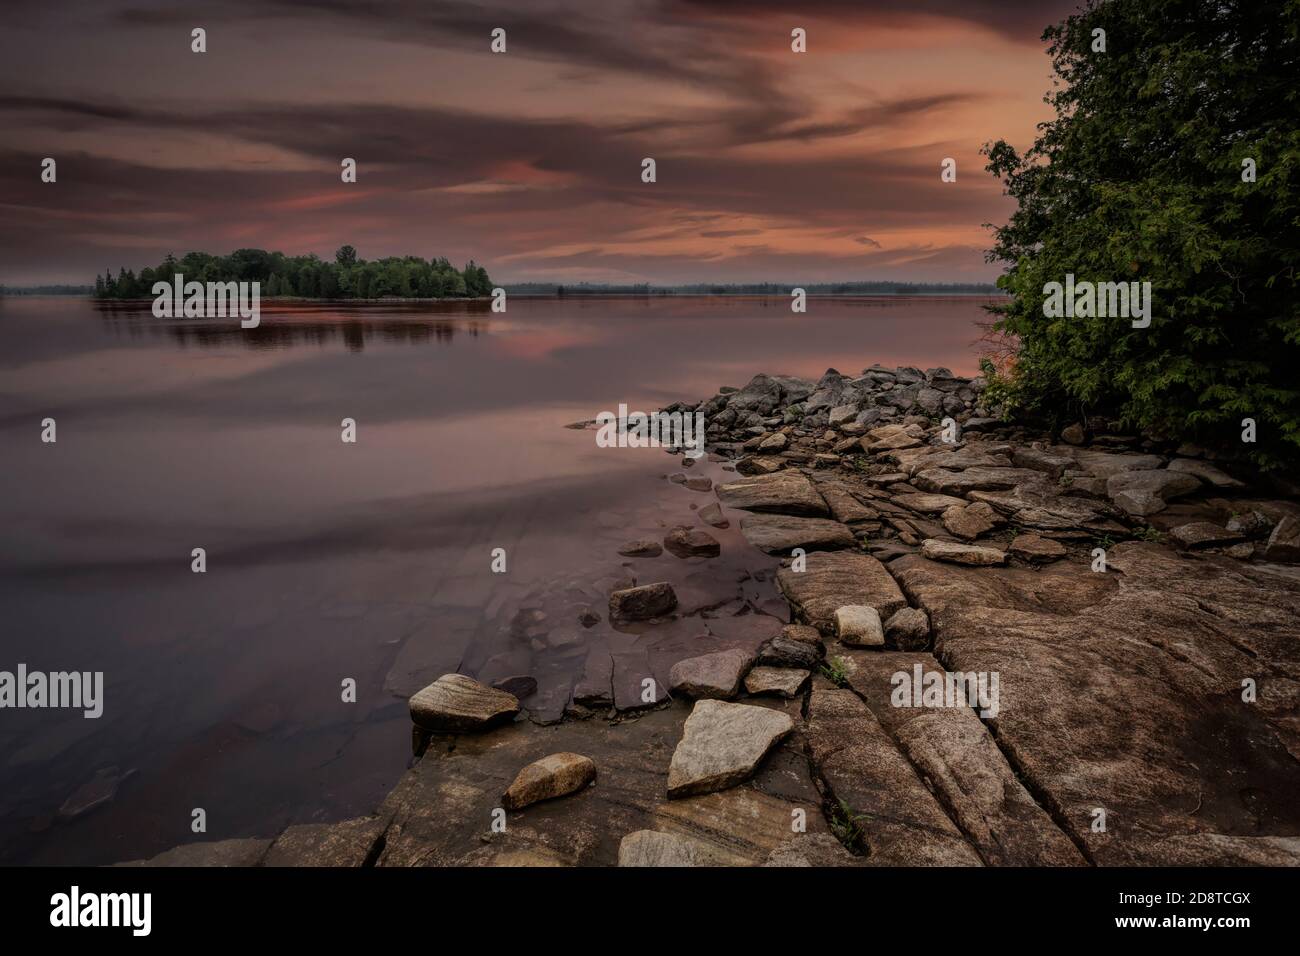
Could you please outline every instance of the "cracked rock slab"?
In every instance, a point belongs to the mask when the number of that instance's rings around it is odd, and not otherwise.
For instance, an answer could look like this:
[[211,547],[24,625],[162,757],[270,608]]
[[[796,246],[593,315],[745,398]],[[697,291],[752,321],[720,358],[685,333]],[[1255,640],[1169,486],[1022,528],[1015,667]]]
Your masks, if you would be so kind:
[[885,619],[906,606],[907,602],[894,579],[882,563],[871,555],[849,552],[837,553],[815,552],[807,555],[805,571],[800,572],[787,567],[778,572],[778,586],[800,616],[824,635],[834,634],[834,615],[839,608],[848,605],[870,605]]
[[856,546],[856,539],[848,527],[836,521],[826,519],[798,517],[772,514],[750,514],[741,519],[740,526],[741,532],[750,544],[768,553],[786,553],[797,547],[808,549],[827,549],[850,548]]
[[729,788],[749,778],[766,755],[780,740],[793,730],[793,722],[788,715],[769,708],[702,699],[696,703],[683,728],[683,735],[674,752],[669,769],[667,791],[670,798],[706,793]]
[[786,470],[771,474],[755,475],[717,486],[717,496],[723,505],[743,510],[815,517],[825,517],[830,513],[826,503],[810,479],[798,472]]

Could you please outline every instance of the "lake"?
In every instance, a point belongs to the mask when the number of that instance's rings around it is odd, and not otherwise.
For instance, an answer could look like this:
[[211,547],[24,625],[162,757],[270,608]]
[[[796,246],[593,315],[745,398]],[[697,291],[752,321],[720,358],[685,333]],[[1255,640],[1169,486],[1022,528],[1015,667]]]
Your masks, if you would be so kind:
[[[976,373],[975,342],[985,297],[811,298],[806,314],[791,314],[788,298],[610,297],[510,300],[507,314],[490,313],[485,302],[264,308],[259,329],[240,330],[237,320],[155,319],[150,312],[70,298],[0,298],[0,432],[2,669],[103,671],[104,716],[90,720],[71,710],[0,710],[0,863],[95,864],[145,857],[188,840],[274,834],[288,823],[336,820],[373,810],[407,767],[411,751],[405,696],[450,669],[487,679],[527,673],[539,681],[533,708],[541,719],[558,718],[589,648],[598,644],[638,654],[637,631],[575,623],[583,607],[604,617],[603,594],[624,578],[673,581],[688,610],[725,606],[778,614],[771,558],[744,544],[735,527],[719,532],[721,559],[620,559],[619,543],[695,522],[693,511],[715,499],[664,480],[681,462],[661,450],[598,448],[593,431],[563,428],[624,404],[645,411],[744,385],[759,370],[815,378],[831,366],[851,375],[875,363]],[[100,772],[125,778],[111,802],[73,819],[59,819],[59,807]],[[691,473],[726,479],[718,462],[701,462]],[[57,442],[40,441],[44,418],[56,419]],[[356,443],[339,440],[345,417],[356,420]],[[206,812],[206,835],[190,832],[195,808]],[[506,573],[489,570],[495,548],[506,550]],[[195,547],[206,550],[206,573],[190,570]],[[343,682],[355,681],[355,701],[344,701]]]

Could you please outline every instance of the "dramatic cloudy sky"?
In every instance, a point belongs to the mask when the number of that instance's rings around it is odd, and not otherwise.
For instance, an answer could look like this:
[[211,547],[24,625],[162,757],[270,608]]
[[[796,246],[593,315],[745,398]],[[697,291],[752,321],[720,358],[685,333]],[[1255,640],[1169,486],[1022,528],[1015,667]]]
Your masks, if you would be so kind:
[[[520,0],[479,4],[456,0],[220,0],[208,2],[6,0],[0,58],[0,282],[88,281],[96,271],[157,263],[166,253],[256,246],[326,256],[348,241],[366,258],[406,253],[485,262],[495,281],[806,281],[879,278],[950,281],[991,279],[997,270],[983,261],[988,222],[1004,220],[1009,202],[982,168],[979,146],[1001,136],[1023,147],[1048,113],[1049,64],[1039,39],[1043,26],[1073,9],[1071,0],[804,0]],[[342,157],[358,159],[359,182],[345,186],[338,174]],[[640,182],[640,160],[650,155],[658,162],[658,183]],[[949,155],[958,161],[958,182],[940,182],[940,161]],[[40,160],[58,159],[58,183],[39,182]],[[508,53],[489,53],[490,30],[507,29]],[[207,29],[208,53],[190,53],[190,29]],[[790,30],[807,29],[809,52],[791,53]]]

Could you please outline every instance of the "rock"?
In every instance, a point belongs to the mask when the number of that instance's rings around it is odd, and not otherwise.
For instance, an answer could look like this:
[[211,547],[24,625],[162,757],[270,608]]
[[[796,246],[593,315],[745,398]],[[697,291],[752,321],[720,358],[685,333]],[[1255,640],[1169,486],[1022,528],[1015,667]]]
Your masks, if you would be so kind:
[[614,591],[609,595],[609,611],[611,620],[623,620],[627,621],[646,620],[667,615],[677,607],[677,598],[671,585],[664,581],[651,584]]
[[1012,451],[1012,462],[1015,466],[1043,472],[1053,479],[1059,479],[1067,469],[1076,467],[1076,461],[1072,456],[1058,455],[1028,447],[1016,446]]
[[1141,490],[1124,490],[1112,496],[1113,503],[1127,514],[1136,517],[1144,517],[1160,512],[1167,506],[1165,500],[1152,492]]
[[520,771],[503,796],[503,804],[506,809],[519,810],[534,803],[567,795],[583,789],[596,779],[596,765],[590,758],[575,753],[563,752],[549,755],[527,765]]
[[699,699],[731,698],[738,694],[743,677],[754,661],[754,655],[742,649],[731,648],[712,653],[680,660],[672,666],[670,673],[670,688],[675,693]]
[[706,476],[695,476],[687,479],[684,483],[685,487],[692,491],[705,492],[712,490],[713,486],[712,479]]
[[112,802],[121,784],[136,774],[134,769],[122,773],[116,765],[99,769],[91,780],[84,784],[68,797],[60,807],[57,814],[58,820],[69,821],[81,817],[95,809]]
[[836,634],[841,642],[849,646],[878,647],[883,646],[885,642],[883,626],[878,612],[874,607],[862,605],[850,605],[839,608],[835,613]]
[[951,533],[959,537],[972,540],[991,530],[1003,521],[987,502],[975,502],[967,505],[951,507],[944,512],[942,520],[944,527]]
[[965,499],[944,494],[927,494],[909,493],[892,496],[891,500],[905,508],[920,513],[939,513],[954,507],[961,507],[967,504]]
[[833,407],[828,414],[828,424],[834,427],[848,422],[852,422],[857,415],[859,410],[856,405],[849,404]]
[[1206,483],[1221,489],[1240,488],[1245,487],[1245,483],[1229,475],[1221,469],[1211,463],[1194,459],[1175,459],[1168,464],[1168,471],[1191,474]]
[[1238,533],[1231,532],[1220,526],[1208,521],[1195,521],[1176,526],[1169,531],[1169,535],[1178,546],[1189,549],[1224,546],[1242,541],[1244,537]]
[[929,646],[930,626],[928,617],[924,610],[918,608],[906,607],[898,611],[885,622],[884,629],[886,642],[889,646],[903,650],[922,650]]
[[259,864],[267,868],[288,867],[362,867],[372,862],[388,823],[386,817],[361,817],[328,824],[303,824],[287,827],[273,842]]
[[720,543],[705,531],[685,527],[673,528],[664,540],[664,547],[678,558],[699,557],[717,557],[720,553]]
[[1122,472],[1107,478],[1106,492],[1113,500],[1120,492],[1148,492],[1166,501],[1196,491],[1202,487],[1201,481],[1193,475],[1170,471],[1166,469]]
[[964,495],[970,492],[1012,489],[1019,485],[1043,479],[1041,473],[1028,469],[975,466],[959,471],[941,468],[925,468],[913,476],[912,483],[921,490],[952,495]]
[[1241,544],[1233,545],[1226,549],[1225,553],[1229,556],[1239,560],[1250,560],[1254,555],[1255,546],[1252,543],[1246,542]]
[[1052,561],[1064,557],[1067,553],[1066,547],[1059,542],[1033,534],[1021,534],[1014,538],[1008,547],[1008,554],[1028,562],[1035,563]]
[[[905,557],[890,565],[909,595],[929,611],[943,662],[951,672],[999,674],[1003,700],[994,724],[1001,752],[1014,756],[1015,773],[1096,865],[1228,865],[1266,858],[1280,864],[1300,862],[1300,808],[1293,797],[1300,785],[1300,727],[1294,719],[1294,684],[1281,697],[1242,704],[1242,681],[1290,667],[1300,635],[1300,580],[1277,569],[1213,556],[1193,561],[1159,544],[1124,542],[1107,549],[1107,564],[1118,573],[1091,574],[1077,564],[1058,563],[1039,570],[1019,568],[971,569]],[[1107,810],[1107,829],[1099,832],[1092,826],[1095,807]]]
[[873,509],[863,504],[846,488],[833,484],[823,484],[818,488],[829,507],[834,519],[843,523],[851,523],[876,519],[880,515]]
[[724,518],[719,503],[714,502],[700,509],[698,513],[701,520],[713,527],[721,529],[727,529],[730,525],[729,519]]
[[1061,439],[1067,443],[1074,446],[1082,445],[1086,439],[1086,434],[1084,429],[1079,423],[1072,423],[1064,428],[1061,433]]
[[765,707],[702,699],[696,703],[683,728],[683,735],[673,754],[669,770],[667,793],[670,798],[713,792],[731,787],[750,777],[770,750],[794,729],[793,721],[785,713]]
[[255,867],[261,864],[273,841],[262,838],[233,838],[219,841],[202,841],[180,845],[146,860],[137,860],[114,865],[126,867]]
[[1275,524],[1266,515],[1256,509],[1242,514],[1235,514],[1231,516],[1226,525],[1228,531],[1235,532],[1250,538],[1263,537],[1270,532]]
[[768,512],[815,517],[826,517],[830,510],[810,479],[796,471],[784,471],[773,474],[751,476],[718,486],[716,490],[721,503],[729,507],[757,512]]
[[788,444],[788,437],[783,433],[777,432],[761,441],[758,446],[759,453],[771,454],[779,452],[786,448]]
[[833,634],[835,611],[846,605],[870,605],[886,618],[908,604],[890,573],[879,560],[867,554],[850,552],[840,553],[809,553],[806,558],[806,570],[798,573],[791,568],[782,568],[778,573],[778,586],[800,616],[823,634]]
[[1006,553],[994,548],[962,544],[934,539],[926,539],[922,544],[921,554],[927,559],[977,566],[987,566],[1004,564],[1007,559]]
[[772,695],[788,699],[797,696],[810,675],[809,671],[804,669],[761,666],[752,668],[745,678],[745,689],[748,694],[757,696],[764,695]]
[[801,547],[807,550],[849,548],[856,547],[856,540],[848,527],[836,521],[818,518],[809,518],[770,514],[752,514],[742,518],[740,525],[741,532],[750,544],[768,553],[786,553],[796,547]]
[[620,842],[618,853],[618,867],[689,867],[718,865],[717,854],[706,844],[682,835],[651,830],[640,830],[624,836]]
[[828,790],[828,803],[837,809],[836,820],[843,838],[867,850],[872,865],[891,866],[981,865],[981,860],[872,714],[851,689],[814,689],[809,699],[807,731],[809,757]]
[[445,675],[416,693],[408,702],[412,721],[420,728],[435,733],[457,733],[481,731],[511,721],[520,711],[519,700],[511,694],[485,686],[464,675],[454,673]]
[[[735,470],[742,475],[755,477],[764,476],[780,472],[785,466],[785,461],[779,457],[761,456],[752,456],[739,460],[735,466]],[[723,465],[724,471],[729,466]]]
[[1280,562],[1300,562],[1300,521],[1295,517],[1288,515],[1282,518],[1274,528],[1268,540],[1263,556],[1265,560]]
[[[782,635],[772,638],[761,647],[757,656],[757,663],[766,666],[802,668],[810,669],[815,667],[820,659],[822,652],[820,635],[816,644],[788,637],[783,631]],[[817,633],[816,629],[794,625],[786,627],[785,631],[790,631],[794,626]]]
[[942,410],[945,397],[944,393],[936,389],[926,387],[919,390],[915,402],[929,415],[933,416],[939,414]]
[[1128,454],[1089,449],[1081,450],[1075,453],[1080,468],[1097,477],[1107,479],[1116,474],[1128,471],[1141,471],[1157,469],[1161,466],[1162,461],[1158,456],[1146,454]]
[[835,837],[825,834],[799,834],[773,850],[762,867],[839,867],[862,866],[866,863],[864,858],[855,856]]
[[511,695],[522,701],[536,693],[538,689],[537,679],[529,675],[514,675],[492,681],[491,687]]
[[619,547],[618,554],[630,557],[657,557],[662,553],[663,549],[659,542],[652,539],[638,539],[624,543]]

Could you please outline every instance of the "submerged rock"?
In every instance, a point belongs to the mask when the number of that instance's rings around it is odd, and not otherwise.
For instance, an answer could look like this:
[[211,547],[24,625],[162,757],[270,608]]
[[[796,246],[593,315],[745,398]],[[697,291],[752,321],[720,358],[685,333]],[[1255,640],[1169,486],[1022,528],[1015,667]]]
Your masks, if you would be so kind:
[[609,610],[611,619],[630,621],[647,620],[666,615],[672,612],[677,606],[677,597],[670,583],[658,582],[651,584],[613,591],[609,597]]

